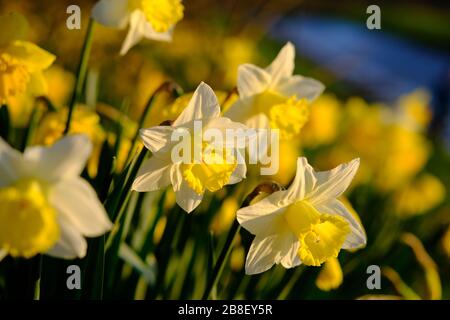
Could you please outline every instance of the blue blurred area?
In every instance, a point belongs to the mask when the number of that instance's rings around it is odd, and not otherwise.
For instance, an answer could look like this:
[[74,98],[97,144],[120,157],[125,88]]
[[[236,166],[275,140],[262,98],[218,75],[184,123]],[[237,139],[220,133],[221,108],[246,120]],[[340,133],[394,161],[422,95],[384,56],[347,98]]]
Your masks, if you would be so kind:
[[429,90],[433,98],[432,102],[435,116],[440,117],[448,115],[449,99],[450,54],[436,51],[413,42],[388,33],[382,30],[369,30],[364,23],[357,23],[335,18],[307,15],[301,15],[284,19],[273,28],[272,34],[275,38],[285,41],[290,40],[295,44],[298,53],[306,57],[332,73],[340,79],[367,92],[368,98],[379,101],[392,102],[400,96],[420,87]]

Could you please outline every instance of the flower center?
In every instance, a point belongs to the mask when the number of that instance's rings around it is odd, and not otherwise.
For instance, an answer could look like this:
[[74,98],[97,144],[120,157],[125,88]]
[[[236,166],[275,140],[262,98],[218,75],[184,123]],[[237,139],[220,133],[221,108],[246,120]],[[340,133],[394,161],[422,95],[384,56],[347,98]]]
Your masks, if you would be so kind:
[[141,10],[144,14],[148,22],[152,25],[153,29],[157,32],[166,32],[174,25],[183,18],[184,7],[181,2],[181,0],[130,0],[130,7],[132,10],[137,9]]
[[0,102],[5,102],[7,98],[20,94],[25,92],[30,79],[30,75],[27,67],[18,60],[14,58],[10,55],[6,53],[0,53]]
[[328,259],[337,256],[347,235],[351,231],[348,223],[340,216],[325,214],[320,213],[306,201],[300,201],[289,206],[284,215],[285,220],[293,233],[297,236],[300,241],[300,247],[298,253],[301,260],[305,265],[314,266],[319,266]]
[[298,136],[302,127],[304,126],[307,121],[309,116],[308,101],[305,99],[298,99],[294,96],[287,98],[271,91],[267,91],[255,97],[254,104],[254,109],[256,113],[263,113],[269,118],[271,129],[280,129],[280,138],[283,140],[289,140]]
[[48,202],[48,191],[45,185],[33,179],[20,180],[15,184],[5,188],[0,188],[0,248],[6,250],[12,257],[22,257],[29,258],[39,253],[43,253],[47,251],[55,244],[59,237],[60,230],[56,220],[56,212]]
[[235,157],[229,154],[229,150],[225,149],[221,154],[217,152],[213,149],[209,148],[207,144],[204,144],[200,163],[182,164],[181,170],[182,170],[184,179],[193,190],[198,194],[202,194],[206,189],[212,192],[219,190],[228,183],[237,165],[237,162]]

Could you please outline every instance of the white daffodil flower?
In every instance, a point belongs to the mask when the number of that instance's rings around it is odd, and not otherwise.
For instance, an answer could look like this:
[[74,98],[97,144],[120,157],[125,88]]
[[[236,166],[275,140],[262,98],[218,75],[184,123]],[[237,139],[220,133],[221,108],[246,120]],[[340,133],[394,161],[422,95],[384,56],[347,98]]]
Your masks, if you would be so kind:
[[[140,136],[145,146],[152,152],[153,156],[144,162],[137,175],[132,187],[135,191],[144,192],[158,190],[172,185],[178,205],[188,213],[194,210],[200,203],[206,190],[214,192],[229,184],[233,184],[242,180],[246,174],[246,165],[241,153],[234,147],[246,142],[246,135],[237,135],[235,142],[224,139],[218,147],[224,149],[221,154],[209,151],[214,143],[213,139],[206,138],[206,134],[218,131],[226,138],[226,132],[237,132],[248,129],[245,125],[233,122],[229,119],[220,116],[220,107],[216,95],[208,85],[201,83],[196,90],[187,106],[171,126],[159,126],[140,130]],[[175,159],[173,155],[175,148],[189,140],[188,148],[189,154],[193,151],[185,160]],[[195,129],[199,122],[202,126],[201,136]],[[184,136],[184,140],[174,140],[174,136]]]
[[296,176],[290,187],[286,190],[275,192],[257,203],[237,210],[237,219],[242,226],[255,236],[246,260],[246,274],[253,274],[260,273],[269,269],[275,264],[281,263],[284,268],[291,268],[303,264],[311,266],[319,266],[330,258],[336,257],[341,249],[354,249],[366,245],[366,235],[358,217],[353,215],[346,208],[337,198],[345,191],[351,182],[359,166],[359,158],[328,171],[317,172],[309,165],[306,158],[298,158]]
[[162,41],[171,41],[173,32],[175,26],[183,17],[184,8],[180,0],[100,0],[94,6],[92,12],[92,18],[99,23],[105,26],[122,29],[129,25],[129,30],[121,49],[120,54],[125,56],[128,50],[144,38]]
[[252,64],[244,64],[239,66],[238,71],[237,87],[239,98],[227,111],[224,115],[235,121],[243,122],[251,128],[280,129],[280,138],[285,139],[291,139],[298,135],[302,127],[308,118],[308,104],[323,92],[324,88],[323,84],[316,80],[298,75],[293,75],[295,59],[295,48],[289,41],[281,50],[273,62],[264,69]]
[[29,258],[40,253],[66,259],[81,258],[85,256],[87,247],[85,237],[93,237],[100,236],[111,228],[111,223],[93,188],[79,176],[91,154],[92,146],[87,137],[82,135],[74,135],[65,137],[50,147],[35,146],[27,148],[23,154],[15,150],[0,138],[0,257],[8,255]]

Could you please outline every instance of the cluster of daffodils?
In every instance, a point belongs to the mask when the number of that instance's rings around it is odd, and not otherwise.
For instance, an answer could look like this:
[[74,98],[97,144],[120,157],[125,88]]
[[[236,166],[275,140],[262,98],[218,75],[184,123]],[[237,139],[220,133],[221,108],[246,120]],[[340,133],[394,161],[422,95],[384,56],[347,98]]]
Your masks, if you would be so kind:
[[[211,162],[205,160],[213,156],[209,153],[202,154],[200,163],[187,164],[174,162],[171,156],[176,143],[170,139],[176,131],[192,131],[194,121],[203,120],[205,128],[211,127],[222,130],[244,129],[248,126],[257,129],[280,129],[282,138],[291,139],[299,134],[301,128],[306,121],[305,111],[309,103],[323,91],[323,85],[316,80],[292,75],[294,64],[294,49],[292,44],[288,43],[270,66],[264,69],[251,65],[244,65],[239,68],[238,85],[239,98],[222,117],[216,96],[211,88],[203,83],[197,89],[184,110],[171,125],[159,126],[141,130],[140,135],[145,146],[151,151],[153,156],[143,164],[133,185],[135,191],[154,191],[172,185],[178,205],[189,213],[199,205],[206,190],[214,192],[229,184],[237,183],[245,177],[247,165],[226,161],[225,154]],[[350,184],[359,166],[359,158],[327,172],[315,172],[304,157],[297,160],[297,173],[288,190],[275,192],[257,203],[237,210],[237,221],[256,237],[247,256],[246,269],[247,274],[262,273],[279,262],[288,269],[300,265],[319,266],[336,258],[341,248],[356,249],[366,245],[365,232],[358,218],[338,199]],[[282,119],[290,118],[291,123],[278,122]]]
[[[295,49],[291,43],[287,43],[269,66],[264,68],[249,64],[239,65],[237,83],[238,97],[223,114],[213,88],[202,82],[193,94],[177,99],[167,114],[170,118],[153,127],[140,129],[140,139],[151,154],[140,167],[131,188],[139,193],[172,188],[178,205],[189,214],[196,209],[207,192],[216,192],[228,185],[235,184],[246,178],[247,168],[243,146],[256,136],[241,135],[233,136],[232,141],[216,141],[205,136],[210,128],[228,139],[228,133],[252,129],[279,130],[281,140],[289,141],[298,138],[309,117],[310,103],[323,92],[324,86],[316,80],[294,74]],[[92,152],[93,144],[101,144],[106,138],[97,115],[77,105],[73,114],[71,130],[67,136],[63,134],[68,113],[66,109],[46,117],[37,131],[35,143],[46,145],[28,147],[22,154],[11,148],[5,141],[0,140],[0,256],[32,257],[40,253],[67,259],[86,256],[86,237],[96,237],[108,232],[112,225],[93,188],[80,176]],[[232,203],[239,224],[256,236],[247,255],[245,267],[248,274],[264,272],[277,263],[288,269],[300,265],[319,266],[325,263],[332,268],[341,249],[355,249],[366,245],[365,232],[358,218],[339,198],[350,184],[359,166],[359,158],[330,171],[316,172],[305,159],[295,157],[291,160],[298,163],[295,178],[287,190],[278,191],[257,202],[236,211],[238,204]],[[170,41],[175,24],[183,17],[183,6],[180,0],[101,0],[93,7],[92,18],[105,26],[124,28],[129,24],[129,30],[121,50],[122,55],[143,38]],[[12,36],[23,30],[17,15],[0,18],[1,30],[11,30],[0,41],[0,98],[3,103],[10,97],[32,89],[34,96],[42,94],[41,71],[53,63],[54,57],[36,46]],[[188,141],[188,148],[180,149],[180,138]],[[196,127],[200,124],[203,130],[198,133]]]

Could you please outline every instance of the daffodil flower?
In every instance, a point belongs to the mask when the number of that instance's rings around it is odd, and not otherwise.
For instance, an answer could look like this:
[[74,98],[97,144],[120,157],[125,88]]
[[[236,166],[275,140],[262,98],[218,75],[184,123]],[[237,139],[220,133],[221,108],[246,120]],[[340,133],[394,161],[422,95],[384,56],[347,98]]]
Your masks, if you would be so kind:
[[244,64],[239,66],[238,71],[237,87],[239,98],[227,111],[224,115],[235,121],[242,122],[252,128],[265,128],[280,129],[280,138],[289,140],[297,136],[308,118],[308,104],[323,92],[324,86],[319,81],[299,75],[293,75],[295,58],[295,48],[289,41],[282,49],[272,63],[264,69],[252,64]]
[[14,257],[22,257],[29,258],[40,253],[65,259],[82,258],[86,255],[87,244],[84,237],[95,237],[101,235],[110,229],[111,223],[93,188],[79,176],[84,167],[93,147],[87,137],[82,135],[72,135],[62,139],[50,147],[35,146],[27,148],[23,154],[13,149],[0,138],[0,256],[10,255]]
[[93,7],[92,14],[93,19],[104,26],[123,29],[129,24],[129,30],[121,49],[120,54],[125,56],[128,50],[144,38],[162,41],[171,41],[174,27],[183,17],[184,8],[180,0],[101,0]]
[[[194,210],[201,202],[205,191],[215,192],[228,184],[233,184],[242,180],[246,173],[246,166],[241,154],[224,140],[225,151],[221,155],[212,153],[204,136],[200,137],[202,146],[201,150],[200,161],[196,162],[192,157],[188,162],[173,159],[172,151],[179,142],[172,139],[173,134],[184,132],[188,134],[195,143],[194,122],[202,122],[203,134],[210,129],[220,130],[225,136],[227,130],[246,130],[247,126],[234,122],[227,118],[220,116],[220,107],[216,96],[211,88],[202,82],[194,93],[187,106],[173,123],[169,126],[159,126],[140,130],[140,135],[144,145],[154,154],[141,167],[133,184],[132,188],[137,191],[144,192],[162,189],[172,184],[178,205],[188,213]],[[246,140],[247,136],[235,137],[244,141],[237,141],[236,146]],[[192,145],[193,150],[198,150],[196,146]]]
[[9,99],[27,95],[35,97],[46,93],[47,87],[42,71],[48,68],[55,60],[55,56],[33,44],[24,40],[28,27],[27,22],[24,17],[16,13],[9,14],[0,16],[0,29],[2,32],[0,39],[0,103],[7,103]]
[[353,178],[359,166],[359,158],[328,171],[317,172],[309,165],[306,159],[302,157],[297,160],[297,173],[290,187],[286,190],[278,191],[268,196],[261,201],[237,211],[237,219],[241,225],[255,236],[247,256],[246,265],[246,274],[252,274],[261,273],[280,263],[286,268],[290,268],[303,264],[311,266],[318,266],[331,258],[337,257],[340,249],[354,249],[366,245],[366,238],[364,230],[357,217],[352,214],[337,198],[346,190]]

